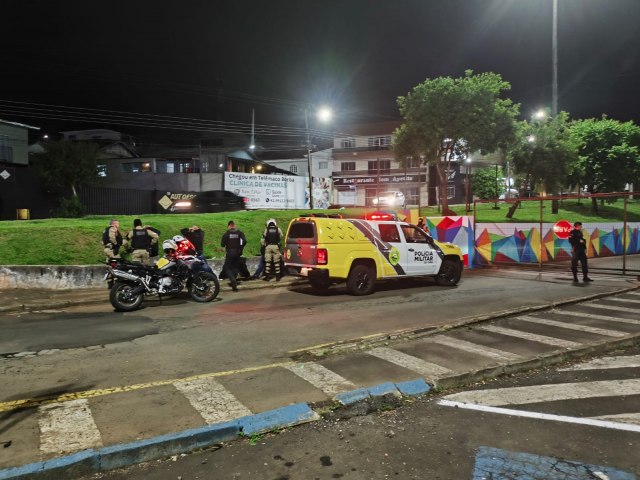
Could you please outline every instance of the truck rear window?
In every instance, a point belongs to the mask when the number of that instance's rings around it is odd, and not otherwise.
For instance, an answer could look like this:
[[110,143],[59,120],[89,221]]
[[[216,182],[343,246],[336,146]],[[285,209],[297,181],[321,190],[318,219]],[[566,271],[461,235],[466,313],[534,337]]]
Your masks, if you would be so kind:
[[295,223],[290,226],[288,234],[288,239],[315,239],[315,223],[306,222],[300,223]]

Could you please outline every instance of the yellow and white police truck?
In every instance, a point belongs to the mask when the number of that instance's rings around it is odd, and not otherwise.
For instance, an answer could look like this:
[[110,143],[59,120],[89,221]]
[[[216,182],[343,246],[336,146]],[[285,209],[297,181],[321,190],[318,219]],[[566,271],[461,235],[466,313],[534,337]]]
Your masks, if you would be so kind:
[[406,277],[433,276],[438,285],[455,286],[459,282],[463,269],[463,257],[459,247],[449,243],[438,242],[425,232],[416,226],[380,215],[374,215],[366,219],[346,219],[314,216],[294,218],[287,228],[284,253],[285,266],[290,274],[307,278],[311,286],[319,290],[327,290],[332,284],[346,281],[348,291],[354,295],[366,295],[374,292],[376,280]]

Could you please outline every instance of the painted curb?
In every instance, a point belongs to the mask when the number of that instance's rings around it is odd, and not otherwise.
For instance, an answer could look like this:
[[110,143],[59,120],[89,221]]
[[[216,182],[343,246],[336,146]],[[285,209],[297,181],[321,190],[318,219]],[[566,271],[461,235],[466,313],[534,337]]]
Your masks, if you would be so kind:
[[79,452],[63,457],[0,470],[0,480],[58,480],[66,478],[70,479],[99,472],[128,466],[147,461],[204,448],[221,442],[234,440],[241,434],[248,435],[296,425],[320,419],[320,416],[305,403],[300,403],[222,423],[160,436],[140,441],[106,447],[97,450],[91,449]]
[[414,380],[396,383],[389,382],[370,387],[362,388],[338,394],[334,398],[343,405],[348,406],[353,405],[357,403],[371,398],[382,397],[386,395],[392,395],[400,397],[401,395],[414,396],[425,394],[431,390],[431,386],[421,378]]

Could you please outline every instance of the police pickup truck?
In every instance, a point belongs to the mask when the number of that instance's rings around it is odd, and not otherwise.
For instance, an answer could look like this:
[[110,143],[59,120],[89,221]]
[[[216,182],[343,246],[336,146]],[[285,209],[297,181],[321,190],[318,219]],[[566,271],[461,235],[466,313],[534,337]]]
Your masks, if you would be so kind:
[[414,225],[394,220],[368,220],[316,217],[297,217],[289,223],[286,236],[284,255],[285,266],[290,274],[308,278],[310,285],[317,290],[327,290],[332,284],[346,281],[348,291],[354,295],[366,295],[374,292],[376,280],[404,277],[433,276],[438,285],[454,286],[459,282],[463,268],[461,249],[454,244],[438,242],[425,232]]

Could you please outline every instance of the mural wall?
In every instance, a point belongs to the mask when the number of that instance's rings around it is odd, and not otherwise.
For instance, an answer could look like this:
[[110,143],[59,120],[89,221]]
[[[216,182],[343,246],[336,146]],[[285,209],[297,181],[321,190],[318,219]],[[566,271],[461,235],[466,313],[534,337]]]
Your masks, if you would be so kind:
[[[571,247],[568,240],[558,238],[554,232],[552,223],[542,223],[542,239],[540,235],[540,226],[529,223],[517,224],[501,224],[479,223],[476,226],[476,254],[473,262],[478,265],[493,262],[534,263],[558,260],[569,260],[571,256]],[[587,241],[587,253],[589,257],[601,257],[619,255],[623,255],[623,237],[624,223],[583,223],[583,234]],[[640,254],[640,246],[639,235],[640,223],[627,223],[626,236],[626,254]]]
[[469,267],[469,252],[473,252],[473,241],[474,237],[472,231],[473,226],[471,217],[465,216],[446,216],[444,217],[427,217],[426,222],[432,237],[437,240],[443,242],[450,242],[460,247],[464,257],[464,265]]

